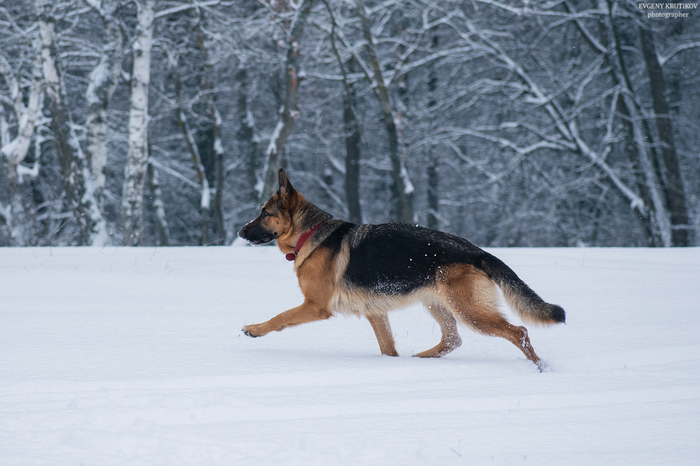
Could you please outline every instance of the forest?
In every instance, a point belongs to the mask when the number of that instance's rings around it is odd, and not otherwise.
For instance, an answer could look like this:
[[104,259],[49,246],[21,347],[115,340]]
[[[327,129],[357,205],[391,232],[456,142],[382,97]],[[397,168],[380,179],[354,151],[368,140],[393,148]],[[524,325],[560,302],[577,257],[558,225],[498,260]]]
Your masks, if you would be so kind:
[[338,217],[357,223],[411,222],[463,236],[483,247],[559,247],[592,246],[675,247],[700,245],[700,16],[697,3],[655,4],[619,0],[0,0],[0,246],[134,246],[231,245],[239,228],[257,215],[262,204],[276,189],[277,170],[283,166],[297,189],[316,205]]

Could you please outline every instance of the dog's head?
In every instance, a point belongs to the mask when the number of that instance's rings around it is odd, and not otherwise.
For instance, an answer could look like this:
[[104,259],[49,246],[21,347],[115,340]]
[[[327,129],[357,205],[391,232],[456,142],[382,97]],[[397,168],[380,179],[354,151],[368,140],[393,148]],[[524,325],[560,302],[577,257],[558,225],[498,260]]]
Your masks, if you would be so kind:
[[296,191],[288,180],[286,172],[281,168],[278,175],[279,189],[264,205],[258,217],[248,223],[238,231],[238,235],[242,238],[253,244],[264,244],[276,239],[278,239],[291,231],[293,227],[293,214],[299,204],[301,195]]

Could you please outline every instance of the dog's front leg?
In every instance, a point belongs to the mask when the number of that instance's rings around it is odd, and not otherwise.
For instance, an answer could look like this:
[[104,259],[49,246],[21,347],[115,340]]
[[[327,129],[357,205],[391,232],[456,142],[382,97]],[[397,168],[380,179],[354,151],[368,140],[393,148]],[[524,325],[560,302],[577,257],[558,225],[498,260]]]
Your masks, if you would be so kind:
[[244,326],[242,330],[247,336],[254,337],[260,337],[272,331],[280,331],[287,327],[299,325],[304,323],[331,318],[332,314],[325,306],[320,306],[308,301],[306,301],[301,305],[281,313],[266,322],[258,324]]
[[370,315],[366,316],[372,327],[379,344],[381,353],[390,356],[398,356],[398,353],[395,348],[395,344],[392,333],[389,321],[386,315]]

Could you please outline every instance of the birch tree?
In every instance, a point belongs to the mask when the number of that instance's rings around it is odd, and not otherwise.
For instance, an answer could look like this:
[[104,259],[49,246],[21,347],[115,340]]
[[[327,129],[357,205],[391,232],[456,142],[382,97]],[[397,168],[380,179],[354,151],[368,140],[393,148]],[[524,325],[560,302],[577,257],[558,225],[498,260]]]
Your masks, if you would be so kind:
[[220,244],[228,233],[249,220],[257,203],[275,189],[276,169],[281,163],[298,179],[298,188],[333,214],[357,222],[416,221],[460,235],[487,246],[664,246],[696,244],[700,225],[699,99],[696,87],[700,24],[693,19],[649,20],[633,2],[616,0],[472,0],[324,1],[325,6],[311,0],[175,0],[163,3],[152,0],[2,0],[0,16],[0,245],[53,245],[90,244],[96,222],[89,207],[91,193],[107,231],[124,232],[125,244]]
[[105,185],[105,170],[108,160],[107,133],[107,121],[109,104],[121,76],[122,36],[118,15],[120,0],[85,0],[98,14],[100,19],[104,36],[100,60],[90,74],[86,94],[87,107],[86,128],[86,154],[92,175],[96,200],[101,208]]
[[132,47],[133,56],[130,88],[131,92],[131,101],[129,117],[129,126],[127,162],[125,168],[122,195],[123,244],[127,246],[141,245],[143,235],[143,229],[144,187],[147,173],[148,149],[148,107],[151,66],[151,52],[155,27],[155,0],[142,0],[137,2],[138,10],[138,24],[135,38]]
[[51,129],[54,135],[54,144],[61,163],[66,200],[74,214],[79,227],[80,234],[79,243],[84,245],[103,246],[110,242],[105,222],[98,207],[90,174],[85,156],[79,143],[68,102],[59,58],[55,28],[55,19],[52,12],[52,3],[47,0],[35,0],[38,21],[43,74],[51,116]]
[[[21,76],[16,74],[0,46],[0,72],[10,93],[9,103],[14,111],[14,119],[17,123],[16,135],[12,138],[4,111],[5,105],[0,103],[0,152],[4,161],[3,167],[6,179],[9,204],[5,206],[0,205],[0,215],[7,226],[12,243],[16,245],[25,245],[26,239],[23,229],[26,220],[22,218],[25,212],[19,187],[22,173],[28,171],[21,164],[28,154],[37,119],[41,117],[40,111],[42,98],[41,79],[41,57],[38,39],[30,40],[24,31],[19,32],[34,44],[35,58],[32,63],[31,83],[28,89],[21,87]],[[34,166],[38,169],[38,163]]]

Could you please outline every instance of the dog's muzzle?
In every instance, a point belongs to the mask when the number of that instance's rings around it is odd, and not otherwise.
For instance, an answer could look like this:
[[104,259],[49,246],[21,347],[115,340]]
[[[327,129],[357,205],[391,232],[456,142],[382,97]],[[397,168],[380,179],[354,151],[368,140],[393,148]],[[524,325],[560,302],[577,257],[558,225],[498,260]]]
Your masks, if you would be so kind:
[[268,243],[276,237],[271,233],[266,231],[258,226],[252,224],[248,224],[241,228],[238,232],[238,236],[252,244],[258,245]]

